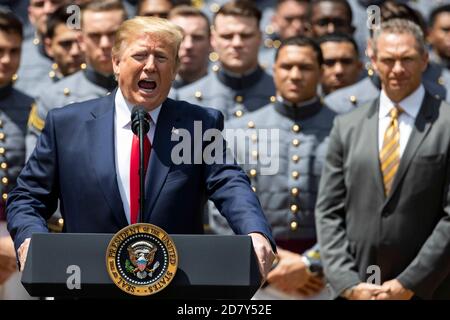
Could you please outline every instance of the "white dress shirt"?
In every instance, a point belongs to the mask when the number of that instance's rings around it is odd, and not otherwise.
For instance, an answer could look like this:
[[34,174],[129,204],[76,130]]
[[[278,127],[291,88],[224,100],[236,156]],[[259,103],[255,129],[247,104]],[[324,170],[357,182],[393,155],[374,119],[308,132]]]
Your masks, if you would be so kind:
[[[420,85],[413,93],[398,103],[398,105],[405,111],[399,116],[398,123],[399,121],[400,141],[400,157],[402,156],[405,149],[414,126],[415,121],[425,95],[425,91],[423,85]],[[385,132],[391,122],[391,118],[389,114],[390,110],[396,105],[387,96],[382,89],[380,97],[379,117],[378,130],[378,141],[379,153],[382,149]]]
[[[130,168],[130,162],[133,134],[131,127],[131,110],[135,107],[126,101],[119,87],[116,93],[115,100],[114,134],[115,152],[116,178],[127,221],[130,223],[130,180],[129,176]],[[161,108],[160,106],[150,112],[151,120],[149,132],[146,134],[153,146],[153,140],[156,125]]]

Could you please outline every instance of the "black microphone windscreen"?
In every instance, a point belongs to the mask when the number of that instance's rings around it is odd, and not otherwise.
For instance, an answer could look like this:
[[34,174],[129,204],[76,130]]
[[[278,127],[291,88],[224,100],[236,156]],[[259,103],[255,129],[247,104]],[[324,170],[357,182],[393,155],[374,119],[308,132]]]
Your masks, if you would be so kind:
[[136,106],[132,108],[131,117],[131,128],[134,134],[138,135],[139,131],[139,127],[140,121],[141,119],[143,124],[142,128],[144,132],[142,133],[146,134],[149,130],[150,126],[150,116],[145,108],[144,108],[140,106]]

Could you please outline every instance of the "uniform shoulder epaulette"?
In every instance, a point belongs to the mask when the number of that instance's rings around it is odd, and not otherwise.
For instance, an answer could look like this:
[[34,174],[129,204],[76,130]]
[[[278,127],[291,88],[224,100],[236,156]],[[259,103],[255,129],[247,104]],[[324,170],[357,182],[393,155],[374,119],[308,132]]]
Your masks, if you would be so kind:
[[40,131],[42,131],[44,127],[45,122],[38,114],[37,109],[37,105],[34,103],[33,102],[28,120],[28,126],[31,127],[32,127]]
[[191,5],[196,8],[199,9],[201,9],[203,7],[204,3],[204,1],[202,0],[191,0]]

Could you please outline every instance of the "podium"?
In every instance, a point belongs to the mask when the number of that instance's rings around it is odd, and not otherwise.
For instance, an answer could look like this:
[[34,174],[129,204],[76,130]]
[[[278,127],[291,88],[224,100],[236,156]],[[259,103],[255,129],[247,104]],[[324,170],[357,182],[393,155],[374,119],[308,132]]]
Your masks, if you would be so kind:
[[[146,299],[250,299],[259,288],[261,279],[250,236],[188,235],[171,235],[177,249],[179,260],[177,272],[171,283],[163,290],[156,294],[144,297],[138,297],[129,295],[118,288],[112,281],[108,274],[106,267],[106,249],[113,234],[59,234],[42,233],[33,235],[24,271],[22,277],[22,284],[31,296],[69,298],[123,298]],[[80,289],[67,284],[72,283],[76,272],[79,277]]]

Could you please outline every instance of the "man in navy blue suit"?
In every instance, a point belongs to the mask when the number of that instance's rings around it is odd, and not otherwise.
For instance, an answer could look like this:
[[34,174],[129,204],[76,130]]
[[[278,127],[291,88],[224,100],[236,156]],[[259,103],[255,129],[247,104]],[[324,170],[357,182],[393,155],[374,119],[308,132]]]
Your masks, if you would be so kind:
[[[168,99],[167,96],[178,67],[178,50],[182,37],[181,29],[165,19],[138,17],[123,23],[117,33],[112,55],[114,70],[119,86],[114,93],[106,97],[75,104],[48,112],[44,129],[38,141],[36,148],[18,179],[16,188],[10,193],[7,205],[8,228],[14,240],[20,263],[23,269],[31,236],[33,232],[47,232],[46,221],[55,210],[59,198],[65,223],[63,231],[74,233],[94,232],[99,233],[113,233],[135,221],[134,215],[137,199],[133,172],[134,151],[130,117],[132,108],[136,106],[143,106],[151,117],[150,130],[145,137],[150,155],[146,178],[144,221],[158,225],[169,233],[203,234],[202,213],[207,197],[212,200],[237,234],[249,234],[252,238],[261,273],[265,277],[271,266],[274,258],[272,235],[257,198],[252,190],[246,175],[235,163],[217,161],[211,164],[204,161],[200,164],[187,163],[175,164],[172,153],[175,143],[172,135],[183,132],[194,133],[194,122],[200,121],[203,132],[209,129],[223,130],[223,116],[218,111]],[[216,155],[216,159],[223,160],[227,153],[225,147]],[[200,142],[201,152],[209,145],[205,142]]]

